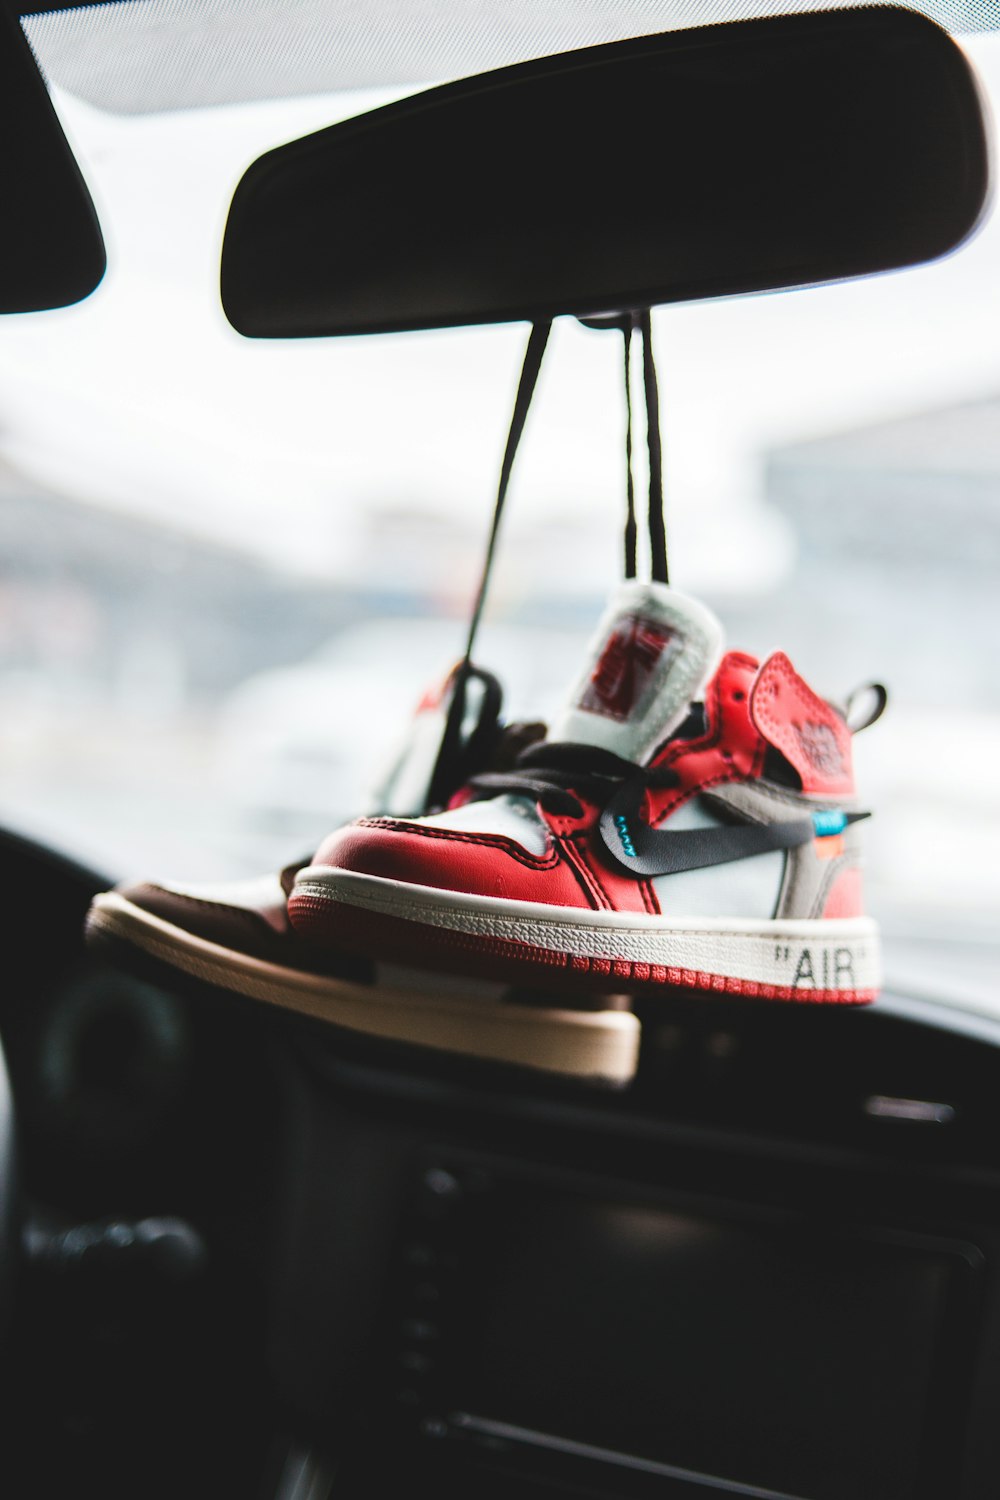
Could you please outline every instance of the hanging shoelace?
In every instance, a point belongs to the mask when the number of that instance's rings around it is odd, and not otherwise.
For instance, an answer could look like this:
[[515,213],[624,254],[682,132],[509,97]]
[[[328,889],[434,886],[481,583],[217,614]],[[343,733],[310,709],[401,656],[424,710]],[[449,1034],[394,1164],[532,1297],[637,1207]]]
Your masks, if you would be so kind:
[[[484,797],[507,792],[533,797],[552,812],[578,816],[582,807],[575,793],[606,803],[624,783],[631,785],[641,776],[642,789],[672,785],[677,779],[673,772],[647,771],[610,752],[590,745],[567,742],[548,742],[526,748],[509,772],[476,774],[470,781],[475,796]],[[623,337],[623,365],[626,419],[625,445],[627,506],[624,533],[624,575],[629,581],[637,576],[637,527],[633,467],[632,338],[637,329],[642,339],[643,387],[646,413],[649,483],[647,521],[651,579],[666,584],[669,580],[663,501],[658,385],[653,353],[650,311],[646,309],[611,319],[586,320],[590,327],[619,329]]]
[[[489,775],[472,775],[482,761],[484,744],[496,734],[500,690],[495,678],[473,664],[472,657],[490,581],[501,520],[515,458],[550,333],[551,321],[532,325],[513,409],[479,587],[470,620],[465,652],[452,678],[452,695],[436,763],[429,785],[426,812],[442,806],[453,788],[466,782],[482,792],[495,783]],[[651,577],[655,582],[669,583],[663,500],[658,384],[653,353],[650,311],[645,309],[608,320],[586,320],[589,326],[620,329],[624,338],[624,376],[626,411],[626,475],[627,509],[624,538],[624,570],[627,580],[637,577],[637,529],[633,472],[633,415],[631,389],[632,334],[637,328],[642,338],[643,381],[649,467],[649,489],[647,519]],[[529,795],[542,768],[549,779],[557,773],[559,759],[572,750],[586,753],[573,758],[573,774],[589,776],[593,761],[592,746],[530,746],[503,780],[504,789],[515,790],[520,780]],[[470,715],[469,688],[474,683],[482,684],[483,696],[478,711]],[[618,779],[637,768],[621,760]],[[550,791],[556,786],[550,779],[545,784]]]
[[[624,383],[626,410],[626,473],[627,509],[624,536],[624,577],[629,580],[637,577],[637,527],[632,464],[633,446],[632,369],[631,353],[633,332],[638,329],[642,337],[643,353],[643,384],[647,426],[647,444],[649,467],[649,488],[647,522],[650,553],[650,571],[653,581],[669,584],[662,481],[662,451],[659,417],[659,391],[652,345],[651,315],[649,309],[625,315],[614,324],[622,330],[624,343]],[[608,326],[592,322],[587,326]]]
[[626,478],[627,508],[624,535],[624,575],[626,580],[634,580],[637,575],[637,528],[632,460],[633,439],[632,432],[633,427],[631,356],[634,321],[632,316],[628,314],[622,325],[624,345],[624,386],[626,413]]
[[[429,782],[425,812],[443,806],[453,789],[469,779],[463,768],[473,769],[480,761],[484,744],[497,734],[501,690],[495,676],[475,666],[472,658],[488,590],[503,510],[515,459],[551,329],[551,320],[533,324],[524,358],[502,463],[498,488],[479,586],[471,615],[464,654],[452,677],[452,695],[434,769]],[[469,687],[474,682],[481,684],[484,694],[469,731],[466,726],[470,714]]]

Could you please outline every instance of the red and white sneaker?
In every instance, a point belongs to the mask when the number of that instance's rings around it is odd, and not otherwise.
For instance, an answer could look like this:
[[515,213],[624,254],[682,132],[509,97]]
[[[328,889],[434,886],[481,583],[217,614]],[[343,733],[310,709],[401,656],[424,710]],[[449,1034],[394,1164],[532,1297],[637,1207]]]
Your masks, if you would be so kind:
[[843,713],[811,691],[781,652],[761,664],[745,653],[722,653],[722,629],[707,608],[663,584],[623,584],[601,622],[584,672],[547,741],[526,750],[512,772],[475,776],[461,803],[433,817],[361,819],[329,837],[295,880],[288,911],[293,927],[314,942],[412,964],[548,989],[644,990],[680,986],[765,999],[857,1003],[873,1000],[880,981],[877,925],[863,915],[858,821],[851,758],[851,731]]
[[[287,899],[295,869],[308,863],[305,858],[282,872],[247,881],[195,884],[159,880],[132,882],[95,896],[86,920],[87,945],[98,955],[167,986],[192,981],[316,1018],[362,1035],[616,1087],[628,1084],[636,1072],[641,1029],[635,1016],[620,1009],[543,1006],[509,994],[502,986],[458,980],[443,983],[427,974],[354,959],[303,938],[288,922]],[[510,766],[521,748],[543,734],[543,725],[499,725],[500,689],[492,675],[473,668],[474,682],[466,697],[474,725],[443,766],[439,752],[452,678],[424,696],[409,738],[378,792],[380,807],[424,806],[433,776],[448,779],[484,766]]]

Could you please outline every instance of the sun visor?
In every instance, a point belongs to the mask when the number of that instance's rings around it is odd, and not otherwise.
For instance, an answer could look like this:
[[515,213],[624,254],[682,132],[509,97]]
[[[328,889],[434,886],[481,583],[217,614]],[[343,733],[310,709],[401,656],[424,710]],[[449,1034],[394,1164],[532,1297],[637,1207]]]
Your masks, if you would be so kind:
[[94,206],[54,110],[47,89],[20,25],[5,11],[0,11],[0,133],[5,144],[0,154],[0,199],[4,212],[4,231],[0,238],[0,313],[24,313],[70,305],[87,296],[101,280],[106,266],[105,247]]
[[835,281],[929,261],[957,247],[978,224],[988,192],[988,159],[983,115],[974,74],[959,47],[933,21],[900,8],[874,7],[729,23],[579,50],[472,77],[365,114],[271,151],[251,166],[236,189],[225,234],[220,289],[230,323],[249,337],[292,337],[383,332],[610,311]]

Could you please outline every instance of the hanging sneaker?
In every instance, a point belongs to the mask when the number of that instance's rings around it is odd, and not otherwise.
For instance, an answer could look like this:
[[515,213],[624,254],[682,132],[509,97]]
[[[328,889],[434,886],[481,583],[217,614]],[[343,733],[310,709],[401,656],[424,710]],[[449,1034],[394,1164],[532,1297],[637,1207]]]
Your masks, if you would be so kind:
[[[323,1020],[364,1035],[616,1086],[628,1084],[636,1070],[640,1032],[635,1016],[621,1009],[569,1010],[513,1000],[502,986],[463,981],[431,982],[428,976],[386,967],[338,953],[295,932],[288,919],[287,900],[296,871],[309,863],[306,858],[277,874],[228,883],[134,882],[95,896],[86,921],[87,946],[98,955],[166,985],[190,980]],[[442,768],[438,750],[449,685],[424,694],[408,742],[377,790],[380,807],[420,805],[429,793],[430,780],[444,774],[457,778],[486,764],[496,768],[512,765],[521,749],[543,735],[543,726],[515,724],[499,729],[500,690],[495,678],[476,669],[470,699],[475,714],[450,767]]]
[[658,990],[672,985],[765,999],[860,1003],[874,999],[879,983],[879,945],[876,924],[863,915],[859,821],[851,761],[851,732],[844,714],[811,691],[781,652],[761,664],[743,652],[722,653],[722,629],[707,608],[661,583],[622,585],[599,627],[584,671],[547,742],[527,749],[512,772],[476,775],[461,804],[429,818],[363,818],[331,836],[295,878],[288,911],[295,930],[320,945],[539,988]]
[[286,890],[294,869],[277,876],[226,884],[187,885],[145,881],[96,896],[87,919],[88,946],[96,954],[167,986],[191,980],[320,1020],[362,1035],[615,1087],[629,1084],[637,1067],[640,1033],[638,1019],[627,1010],[607,1007],[588,1011],[516,1000],[501,986],[438,978],[356,960],[318,947],[294,932],[287,921]]

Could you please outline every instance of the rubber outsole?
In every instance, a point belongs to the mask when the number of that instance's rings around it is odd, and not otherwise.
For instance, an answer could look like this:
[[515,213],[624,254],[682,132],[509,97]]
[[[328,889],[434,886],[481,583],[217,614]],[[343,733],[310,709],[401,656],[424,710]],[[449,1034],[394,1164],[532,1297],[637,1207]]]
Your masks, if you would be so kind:
[[416,989],[364,984],[273,964],[221,946],[187,932],[138,907],[113,891],[95,897],[85,922],[88,945],[113,956],[117,950],[136,950],[198,981],[368,1036],[618,1087],[628,1084],[636,1073],[641,1027],[633,1013],[619,1010],[578,1010],[529,1006],[472,996],[439,996]]
[[315,867],[301,872],[289,903],[290,920],[302,936],[356,953],[390,956],[400,962],[516,984],[603,992],[660,993],[675,987],[743,998],[800,1003],[854,1005],[870,1003],[878,994],[878,935],[874,922],[861,918],[816,921],[671,923],[641,913],[580,912],[420,887],[372,876]]

